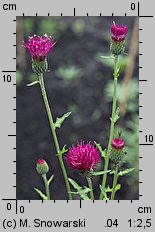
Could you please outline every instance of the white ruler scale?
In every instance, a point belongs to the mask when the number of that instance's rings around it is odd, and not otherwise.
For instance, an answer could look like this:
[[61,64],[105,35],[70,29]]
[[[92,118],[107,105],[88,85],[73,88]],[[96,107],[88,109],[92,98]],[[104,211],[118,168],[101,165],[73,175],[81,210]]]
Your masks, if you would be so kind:
[[[1,56],[0,69],[1,74],[0,83],[0,95],[1,117],[0,123],[1,147],[1,161],[0,178],[1,182],[0,195],[1,198],[0,215],[1,222],[0,227],[0,231],[49,231],[53,229],[53,231],[74,231],[77,227],[79,231],[91,231],[104,229],[102,231],[155,231],[155,227],[153,219],[155,218],[154,207],[155,200],[154,199],[155,191],[153,179],[154,175],[154,136],[155,130],[154,123],[154,104],[152,104],[155,96],[154,87],[155,82],[154,75],[154,49],[155,27],[153,11],[154,7],[153,1],[142,2],[134,1],[119,1],[115,2],[111,0],[105,2],[101,1],[89,2],[89,4],[83,1],[61,1],[53,2],[46,0],[46,2],[38,1],[4,1],[2,0],[0,4],[0,26],[1,30],[0,45]],[[139,122],[140,126],[139,135],[139,195],[139,200],[113,201],[74,201],[50,200],[52,201],[20,200],[16,200],[16,16],[47,16],[139,16],[139,113]]]

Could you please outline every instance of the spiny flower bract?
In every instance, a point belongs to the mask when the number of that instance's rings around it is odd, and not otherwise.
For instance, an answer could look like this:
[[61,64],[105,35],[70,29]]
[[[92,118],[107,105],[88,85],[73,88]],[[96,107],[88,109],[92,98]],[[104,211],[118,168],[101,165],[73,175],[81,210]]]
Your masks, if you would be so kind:
[[49,167],[47,163],[44,159],[38,159],[36,167],[36,169],[38,173],[38,174],[43,175],[47,174],[48,170],[49,172]]

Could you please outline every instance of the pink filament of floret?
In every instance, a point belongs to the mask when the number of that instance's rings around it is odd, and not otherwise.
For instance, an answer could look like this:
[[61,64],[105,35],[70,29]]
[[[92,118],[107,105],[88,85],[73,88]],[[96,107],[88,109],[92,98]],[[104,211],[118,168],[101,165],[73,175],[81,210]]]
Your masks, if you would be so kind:
[[24,47],[27,48],[31,55],[33,59],[36,59],[41,61],[44,60],[49,52],[55,44],[57,42],[52,42],[52,37],[50,36],[49,38],[46,34],[43,36],[39,36],[35,35],[31,37],[29,35],[28,39],[28,43],[24,42]]
[[66,158],[66,160],[68,164],[72,169],[84,171],[93,171],[94,167],[95,168],[101,157],[100,156],[99,150],[95,147],[93,146],[91,142],[89,142],[86,144],[85,145],[83,141],[81,141],[76,148],[73,144],[72,146],[69,150],[69,152]]
[[40,164],[38,165],[43,164],[45,163],[45,160],[43,159],[38,159],[37,164]]
[[111,27],[112,40],[115,42],[120,42],[125,40],[127,32],[127,27],[124,25],[119,26],[121,25],[119,25],[114,22],[113,23]]

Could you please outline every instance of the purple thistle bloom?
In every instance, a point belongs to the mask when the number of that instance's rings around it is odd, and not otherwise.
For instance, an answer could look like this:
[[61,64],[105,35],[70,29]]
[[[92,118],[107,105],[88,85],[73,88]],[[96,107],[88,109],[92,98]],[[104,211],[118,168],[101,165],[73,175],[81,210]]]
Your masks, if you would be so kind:
[[113,139],[111,146],[115,149],[117,150],[122,149],[124,148],[125,144],[124,140],[119,138],[114,138],[116,139]]
[[98,162],[99,162],[101,157],[100,156],[99,150],[94,146],[93,146],[91,142],[84,144],[84,141],[79,142],[76,148],[73,144],[72,146],[69,150],[69,152],[66,158],[66,160],[69,166],[73,169],[83,171],[93,171],[93,170],[96,166]]
[[116,42],[120,42],[125,40],[127,32],[127,27],[124,25],[121,26],[117,24],[114,22],[113,23],[111,27],[111,36],[113,41]]
[[29,35],[28,42],[29,43],[24,42],[24,47],[27,48],[31,55],[33,59],[34,60],[43,61],[47,56],[49,52],[55,44],[57,42],[52,42],[52,36],[48,37],[46,33],[44,36],[35,35],[31,37]]

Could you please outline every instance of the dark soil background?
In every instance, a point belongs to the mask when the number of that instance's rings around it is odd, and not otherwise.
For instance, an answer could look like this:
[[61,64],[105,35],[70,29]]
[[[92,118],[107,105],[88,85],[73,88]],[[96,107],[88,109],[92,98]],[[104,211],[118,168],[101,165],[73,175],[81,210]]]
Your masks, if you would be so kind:
[[[68,199],[62,174],[56,154],[54,144],[40,90],[39,85],[28,87],[25,85],[36,78],[31,69],[31,59],[30,55],[21,45],[23,40],[27,40],[27,35],[40,34],[50,34],[58,41],[48,56],[48,62],[50,71],[46,73],[44,78],[48,96],[52,111],[55,119],[60,116],[69,111],[73,112],[64,122],[61,128],[57,130],[58,135],[61,147],[66,144],[67,148],[81,140],[88,141],[97,141],[105,148],[108,144],[111,110],[111,102],[107,101],[105,94],[105,89],[109,81],[112,81],[113,70],[96,59],[98,53],[109,54],[110,27],[113,20],[121,24],[126,24],[128,28],[128,33],[126,50],[127,52],[134,23],[136,19],[135,17],[34,17],[18,17],[17,20],[17,115],[17,199],[41,199],[34,190],[35,186],[44,192],[44,188],[42,178],[36,173],[36,163],[38,158],[43,158],[48,162],[50,169],[48,177],[54,173],[54,179],[51,185],[51,193],[52,199]],[[118,199],[138,199],[138,176],[137,174],[130,176],[125,176],[120,179],[122,187],[115,197]],[[118,125],[128,130],[127,122],[131,121],[133,117],[138,115],[138,94],[137,98],[133,100],[136,104],[136,110],[128,112],[118,121]],[[69,169],[65,163],[68,174],[68,176],[77,181],[77,183],[87,185],[84,179],[76,172]],[[94,191],[97,199],[99,195],[99,184],[101,184],[101,177],[94,177]],[[133,77],[138,80],[138,56],[137,54]],[[119,81],[123,80],[124,76],[124,72],[122,72]],[[112,175],[108,181],[111,186]],[[101,169],[103,164],[100,164],[98,169]],[[126,168],[132,163],[127,163]],[[77,195],[74,199],[78,199]],[[136,157],[139,157],[137,152]]]

